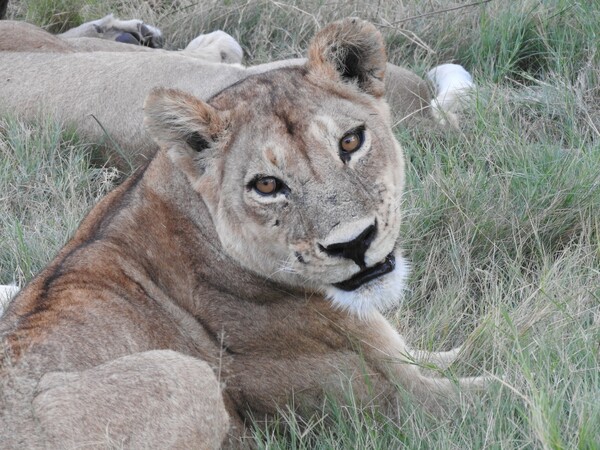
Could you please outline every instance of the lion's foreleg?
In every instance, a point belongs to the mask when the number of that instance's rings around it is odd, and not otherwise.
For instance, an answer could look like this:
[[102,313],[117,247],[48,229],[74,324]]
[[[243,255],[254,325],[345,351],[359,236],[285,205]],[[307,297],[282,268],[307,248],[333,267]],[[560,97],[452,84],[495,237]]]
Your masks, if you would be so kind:
[[449,366],[460,351],[460,347],[447,352],[415,352],[410,350],[401,336],[381,314],[375,314],[369,318],[369,325],[363,335],[362,347],[366,358],[386,373],[390,381],[399,385],[413,394],[417,401],[425,405],[428,409],[435,410],[443,409],[454,401],[459,399],[461,393],[484,390],[487,383],[487,377],[474,377],[451,379],[447,378],[426,376],[421,371],[420,363],[428,360],[441,366]]
[[145,23],[138,19],[122,20],[115,18],[111,13],[103,18],[85,23],[75,28],[68,30],[60,35],[62,38],[97,38],[137,45],[141,45],[156,48],[161,48],[164,40],[161,31],[157,28]]
[[51,372],[43,376],[39,383],[33,403],[34,413],[41,425],[51,447],[113,446],[133,448],[219,448],[229,429],[229,418],[225,409],[219,383],[208,364],[200,360],[170,350],[160,350],[129,355],[81,372]]
[[410,350],[410,355],[419,365],[434,365],[438,369],[444,370],[454,363],[462,349],[461,347],[457,347],[451,350],[439,352],[432,352],[420,350]]

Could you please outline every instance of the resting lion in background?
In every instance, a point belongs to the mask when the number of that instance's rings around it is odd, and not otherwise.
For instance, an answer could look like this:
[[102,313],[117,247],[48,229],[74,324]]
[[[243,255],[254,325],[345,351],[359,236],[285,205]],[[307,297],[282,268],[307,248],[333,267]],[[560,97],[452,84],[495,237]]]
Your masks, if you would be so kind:
[[[9,21],[0,21],[0,52],[41,53],[41,52],[54,53],[118,52],[146,52],[158,54],[165,51],[159,50],[163,44],[162,31],[137,19],[127,20],[120,20],[110,14],[101,19],[85,23],[59,35],[53,35],[35,26],[25,22]],[[234,38],[221,30],[206,34],[200,35],[189,43],[184,50],[172,52],[172,53],[198,59],[204,62],[232,64],[241,64],[243,57],[243,50]]]
[[[0,113],[16,114],[25,120],[50,115],[76,127],[82,134],[96,143],[104,143],[109,157],[118,164],[125,160],[135,166],[151,157],[158,147],[142,130],[142,101],[153,88],[159,86],[181,89],[205,100],[245,78],[286,66],[300,66],[306,62],[301,59],[279,61],[246,68],[241,66],[242,50],[238,43],[226,33],[219,31],[197,37],[183,51],[166,51],[104,39],[86,37],[99,28],[105,31],[95,37],[107,38],[131,34],[158,42],[160,31],[137,20],[121,21],[108,16],[98,21],[90,22],[66,33],[67,37],[52,35],[32,25],[20,22],[0,21]],[[388,63],[385,78],[387,100],[391,107],[393,122],[409,127],[424,123],[428,129],[445,122],[456,127],[458,120],[456,113],[461,97],[472,85],[470,76],[460,65],[448,64],[432,69],[427,76],[433,82],[434,94],[429,83],[409,70]]]
[[215,448],[223,442],[238,447],[251,418],[269,418],[286,405],[307,416],[321,410],[326,394],[342,401],[350,390],[359,405],[374,405],[387,414],[395,414],[406,390],[426,408],[437,412],[461,392],[484,387],[482,378],[449,379],[424,376],[414,362],[425,359],[447,367],[458,352],[414,353],[380,312],[400,301],[407,269],[398,245],[404,168],[402,151],[392,132],[391,112],[385,99],[386,58],[382,37],[372,24],[350,18],[325,27],[313,38],[305,63],[248,73],[239,81],[201,99],[177,89],[153,89],[144,105],[145,128],[160,149],[152,158],[90,211],[73,237],[50,264],[19,293],[0,320],[0,370],[1,376],[0,441],[9,448],[103,445],[109,442],[132,448]]

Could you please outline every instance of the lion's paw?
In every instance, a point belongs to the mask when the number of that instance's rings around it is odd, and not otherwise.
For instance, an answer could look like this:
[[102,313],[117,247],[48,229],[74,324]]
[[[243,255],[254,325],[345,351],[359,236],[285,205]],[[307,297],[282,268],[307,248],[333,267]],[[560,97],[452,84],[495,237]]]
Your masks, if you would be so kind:
[[222,30],[217,30],[207,34],[201,34],[190,42],[187,46],[184,51],[186,55],[212,62],[231,64],[241,64],[243,57],[243,51],[240,45],[232,36]]
[[229,418],[225,409],[219,383],[209,365],[201,360],[167,350],[156,350],[126,356],[80,372],[51,372],[44,375],[38,384],[33,402],[34,413],[42,428],[51,447],[115,446],[133,448],[219,448],[229,428]]
[[90,37],[116,41],[129,44],[140,45],[155,48],[162,48],[164,41],[162,33],[159,29],[143,22],[137,19],[125,20],[120,20],[110,14],[100,19],[85,23],[60,35],[67,38]]

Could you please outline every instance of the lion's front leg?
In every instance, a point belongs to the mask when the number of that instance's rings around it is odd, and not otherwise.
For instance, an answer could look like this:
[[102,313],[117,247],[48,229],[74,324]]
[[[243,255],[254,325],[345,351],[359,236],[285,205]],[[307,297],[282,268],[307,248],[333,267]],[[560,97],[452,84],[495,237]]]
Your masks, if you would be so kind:
[[208,364],[200,360],[169,350],[157,350],[125,356],[118,359],[81,372],[52,372],[44,375],[39,383],[33,403],[34,413],[43,428],[50,448],[71,448],[87,446],[113,446],[131,448],[198,448],[207,449],[220,447],[229,429],[229,418],[224,405],[219,383]]
[[440,377],[433,377],[425,375],[421,372],[419,364],[430,362],[436,364],[441,369],[446,368],[453,362],[462,349],[458,348],[445,352],[434,352],[414,351],[410,350],[400,335],[381,314],[375,313],[369,319],[369,327],[363,327],[362,338],[362,347],[366,358],[388,376],[390,381],[396,383],[413,394],[416,400],[430,410],[434,412],[445,409],[460,399],[460,394],[484,390],[489,381],[488,377],[470,377],[453,379]]
[[451,350],[439,352],[433,352],[411,349],[409,352],[410,356],[414,359],[417,364],[424,365],[434,365],[437,369],[444,370],[451,366],[457,358],[463,347],[457,347]]
[[81,37],[105,39],[119,42],[156,48],[162,48],[164,41],[161,31],[157,28],[145,23],[138,19],[122,20],[115,18],[111,13],[103,18],[93,21],[87,22],[75,28],[68,30],[60,35],[65,38],[79,38]]

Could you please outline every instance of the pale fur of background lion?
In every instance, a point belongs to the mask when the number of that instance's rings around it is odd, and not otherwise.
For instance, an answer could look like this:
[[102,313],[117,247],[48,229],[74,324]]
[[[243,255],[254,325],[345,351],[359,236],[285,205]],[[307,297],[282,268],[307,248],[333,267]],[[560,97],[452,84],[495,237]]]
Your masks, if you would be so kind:
[[[0,25],[0,86],[0,113],[16,114],[27,120],[35,119],[39,114],[54,116],[68,124],[75,124],[79,131],[96,143],[105,143],[122,158],[137,163],[155,153],[156,147],[142,129],[142,102],[153,87],[160,86],[181,89],[203,99],[207,99],[229,86],[248,76],[287,66],[305,63],[303,59],[292,59],[268,63],[246,68],[238,64],[223,64],[211,62],[209,55],[220,55],[226,47],[230,55],[226,59],[233,61],[239,52],[232,43],[233,38],[222,31],[200,36],[192,41],[184,51],[165,51],[100,39],[88,38],[62,39],[31,25],[18,22],[2,21]],[[458,122],[456,114],[460,96],[466,92],[464,86],[443,81],[467,71],[456,65],[433,78],[439,93],[441,88],[445,101],[434,103],[435,109],[430,108],[432,95],[429,83],[411,71],[388,63],[385,79],[387,99],[391,107],[394,122],[409,127],[424,121],[431,127],[441,123],[456,126]]]

